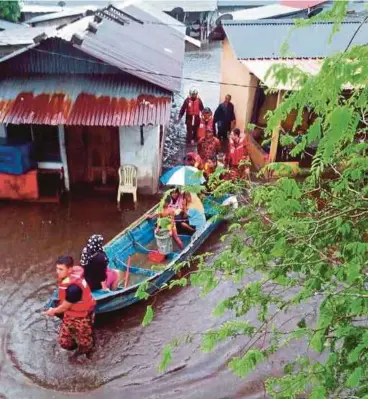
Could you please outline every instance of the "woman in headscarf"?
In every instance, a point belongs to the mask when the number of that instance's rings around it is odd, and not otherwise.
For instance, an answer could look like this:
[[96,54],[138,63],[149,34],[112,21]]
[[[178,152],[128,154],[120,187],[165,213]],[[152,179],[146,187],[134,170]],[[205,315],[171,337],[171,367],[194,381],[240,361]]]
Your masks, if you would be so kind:
[[102,235],[98,234],[93,234],[88,240],[87,244],[82,251],[80,263],[84,268],[84,277],[92,291],[103,289],[109,289],[114,290],[117,288],[119,281],[119,272],[108,267],[109,260],[103,249],[103,245],[104,239]]

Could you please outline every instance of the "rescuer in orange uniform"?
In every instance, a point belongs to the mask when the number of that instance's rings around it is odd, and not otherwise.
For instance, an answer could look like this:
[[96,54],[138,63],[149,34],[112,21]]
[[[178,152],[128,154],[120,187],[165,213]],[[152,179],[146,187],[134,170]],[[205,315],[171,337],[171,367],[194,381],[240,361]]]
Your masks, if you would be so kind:
[[230,136],[229,149],[227,156],[227,162],[232,172],[240,178],[245,178],[250,172],[249,167],[243,163],[250,162],[250,160],[245,137],[241,137],[240,129],[234,128],[232,131]]
[[198,140],[205,137],[205,134],[207,130],[211,130],[216,137],[216,125],[215,125],[211,109],[209,107],[205,107],[202,113],[199,126],[197,132],[197,136]]
[[197,131],[200,124],[200,119],[201,113],[204,108],[202,101],[198,96],[198,91],[194,89],[189,91],[189,96],[185,100],[183,104],[179,113],[179,121],[183,116],[185,112],[186,116],[187,138],[187,143],[191,143],[194,144],[194,141],[197,140]]
[[83,278],[83,268],[79,266],[74,266],[73,258],[69,256],[62,256],[57,259],[56,266],[58,285],[59,307],[49,309],[44,313],[48,316],[54,316],[59,314],[63,314],[63,319],[59,334],[58,342],[63,349],[70,350],[78,349],[78,354],[88,354],[93,348],[93,327],[94,309],[96,303],[92,296],[91,291],[87,283]]

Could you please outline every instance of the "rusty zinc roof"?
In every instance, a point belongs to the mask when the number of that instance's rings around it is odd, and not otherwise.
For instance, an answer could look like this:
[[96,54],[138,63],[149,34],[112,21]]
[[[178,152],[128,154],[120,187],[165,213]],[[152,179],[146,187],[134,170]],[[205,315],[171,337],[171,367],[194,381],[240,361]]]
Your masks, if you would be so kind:
[[0,123],[22,124],[73,125],[96,126],[134,126],[151,123],[155,125],[167,123],[170,116],[171,98],[169,93],[150,84],[136,79],[110,76],[98,77],[63,77],[42,76],[25,79],[21,78],[8,78],[0,81]]

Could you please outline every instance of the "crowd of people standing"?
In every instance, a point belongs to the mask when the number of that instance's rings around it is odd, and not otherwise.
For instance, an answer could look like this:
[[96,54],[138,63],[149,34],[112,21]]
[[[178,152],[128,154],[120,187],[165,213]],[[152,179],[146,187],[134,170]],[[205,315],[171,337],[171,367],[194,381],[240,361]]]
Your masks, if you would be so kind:
[[231,95],[226,95],[224,101],[216,108],[214,115],[209,107],[205,107],[196,89],[192,89],[189,93],[182,106],[179,113],[179,122],[185,114],[185,121],[187,134],[186,137],[187,144],[197,145],[197,152],[189,152],[185,158],[185,163],[196,167],[204,171],[205,175],[216,169],[218,161],[222,162],[224,166],[230,169],[233,177],[245,177],[249,172],[249,167],[244,169],[243,165],[249,161],[249,155],[247,143],[245,135],[236,126],[236,119],[234,106],[231,100]]

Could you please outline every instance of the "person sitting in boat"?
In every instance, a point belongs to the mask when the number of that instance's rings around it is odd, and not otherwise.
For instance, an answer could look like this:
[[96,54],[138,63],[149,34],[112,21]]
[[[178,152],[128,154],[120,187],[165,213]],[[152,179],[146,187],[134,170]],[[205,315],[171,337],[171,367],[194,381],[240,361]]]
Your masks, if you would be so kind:
[[170,234],[180,249],[185,248],[177,232],[176,224],[175,219],[177,215],[175,210],[169,206],[171,202],[170,196],[165,198],[161,211],[154,215],[150,215],[150,218],[158,217],[156,225],[155,233],[161,230],[168,230]]
[[175,188],[175,189],[171,191],[169,197],[170,201],[168,207],[173,209],[177,212],[175,213],[178,214],[183,210],[184,202],[184,196],[181,192],[179,188]]
[[229,167],[233,174],[240,178],[244,178],[248,176],[250,172],[249,167],[245,164],[251,161],[250,160],[249,156],[246,143],[246,138],[243,136],[242,138],[241,132],[239,128],[233,128],[230,138],[228,155],[227,156],[227,162]]
[[56,271],[58,283],[58,289],[59,305],[54,308],[50,308],[43,313],[48,316],[55,316],[63,313],[63,318],[58,338],[58,342],[61,347],[66,350],[73,350],[78,348],[78,354],[83,354],[87,355],[92,351],[94,343],[93,338],[93,328],[95,301],[92,296],[91,291],[87,283],[83,277],[83,269],[78,266],[74,266],[74,259],[70,256],[60,256],[56,262]]
[[201,158],[198,153],[193,152],[189,152],[184,158],[184,165],[187,166],[191,166],[195,167],[200,170],[204,169],[203,168],[203,162]]
[[102,235],[98,234],[93,234],[88,240],[87,244],[82,251],[80,263],[84,268],[84,276],[91,290],[93,291],[101,289],[108,290],[116,290],[119,283],[119,274],[118,270],[115,270],[108,267],[109,261],[107,256],[103,249],[103,245],[104,239]]
[[190,193],[186,193],[185,196],[186,201],[185,204],[184,216],[185,218],[181,223],[181,227],[184,233],[191,235],[195,233],[195,232],[203,227],[206,223],[206,219],[203,206],[203,205],[197,196],[198,202],[195,198],[195,196]]

